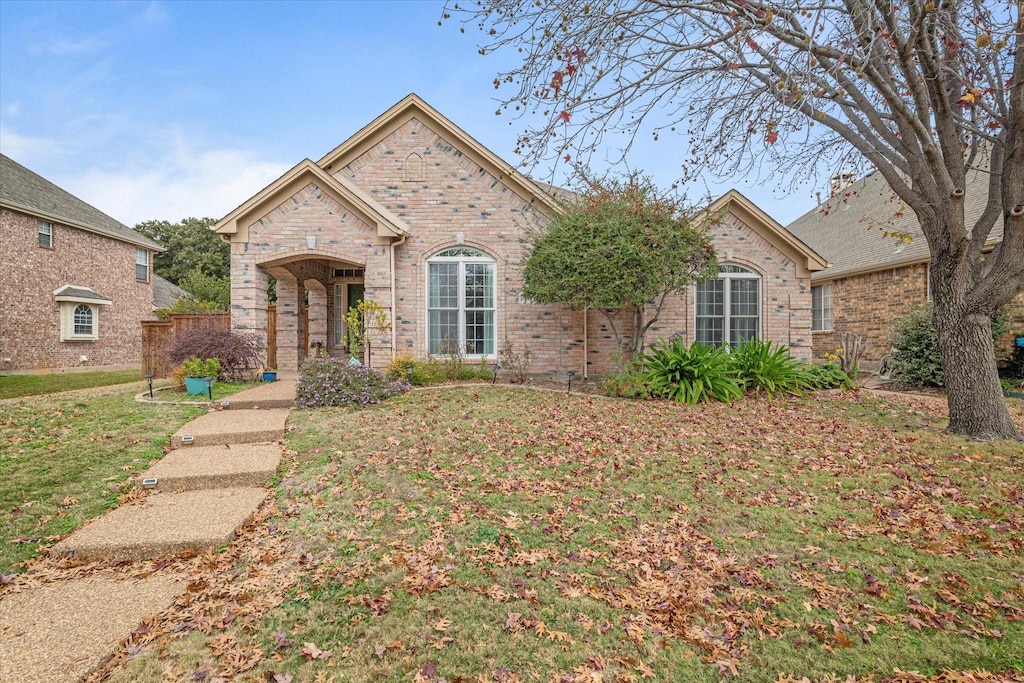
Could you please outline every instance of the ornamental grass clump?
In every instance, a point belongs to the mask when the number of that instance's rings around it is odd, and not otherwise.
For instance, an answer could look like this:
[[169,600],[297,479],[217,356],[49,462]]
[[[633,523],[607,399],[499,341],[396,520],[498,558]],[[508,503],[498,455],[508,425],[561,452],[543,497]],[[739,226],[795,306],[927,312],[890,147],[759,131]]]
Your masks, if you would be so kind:
[[732,371],[744,389],[756,395],[763,394],[772,397],[778,394],[794,394],[801,395],[806,391],[816,388],[815,381],[804,362],[789,355],[788,347],[756,339],[750,339],[739,344],[729,355]]
[[405,379],[390,379],[368,366],[326,357],[315,357],[304,363],[296,391],[297,405],[301,408],[340,406],[367,406],[407,392],[412,388]]

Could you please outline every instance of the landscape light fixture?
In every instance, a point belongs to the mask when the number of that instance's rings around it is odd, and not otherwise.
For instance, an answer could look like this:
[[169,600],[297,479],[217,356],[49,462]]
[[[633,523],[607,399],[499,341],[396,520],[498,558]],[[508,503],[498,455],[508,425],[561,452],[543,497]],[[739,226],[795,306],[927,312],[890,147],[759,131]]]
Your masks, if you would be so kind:
[[493,371],[492,384],[495,384],[498,372],[502,369],[501,363],[495,363],[493,366]]
[[414,363],[410,362],[406,362],[404,366],[406,372],[407,378],[411,385],[412,381],[414,368]]
[[572,379],[575,375],[575,371],[569,370],[565,372],[568,377],[567,395],[571,390],[571,385]]
[[212,401],[212,387],[214,383],[216,378],[212,376],[202,378],[206,384],[208,392],[209,400]]
[[147,374],[143,376],[148,381],[149,396],[150,400],[154,398],[153,389],[153,384],[154,374]]

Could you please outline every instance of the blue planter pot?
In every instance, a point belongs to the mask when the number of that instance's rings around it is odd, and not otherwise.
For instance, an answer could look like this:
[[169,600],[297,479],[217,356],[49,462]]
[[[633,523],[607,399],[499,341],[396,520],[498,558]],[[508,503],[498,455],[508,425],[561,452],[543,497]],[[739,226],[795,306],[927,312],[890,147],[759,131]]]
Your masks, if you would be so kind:
[[185,379],[186,392],[191,395],[204,395],[208,393],[207,384],[205,378],[187,377]]
[[266,371],[262,373],[262,381],[267,382],[273,382],[277,380],[277,373],[275,372]]

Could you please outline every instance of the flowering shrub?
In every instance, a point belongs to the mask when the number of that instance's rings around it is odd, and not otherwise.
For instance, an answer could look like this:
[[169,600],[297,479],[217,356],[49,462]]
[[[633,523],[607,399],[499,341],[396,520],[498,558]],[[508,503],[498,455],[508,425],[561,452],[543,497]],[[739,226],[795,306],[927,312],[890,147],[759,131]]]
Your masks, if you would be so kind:
[[365,365],[353,365],[346,361],[324,357],[317,357],[308,360],[303,366],[296,391],[297,405],[301,408],[354,405],[362,407],[382,401],[410,390],[411,386],[405,379],[389,379],[379,372]]

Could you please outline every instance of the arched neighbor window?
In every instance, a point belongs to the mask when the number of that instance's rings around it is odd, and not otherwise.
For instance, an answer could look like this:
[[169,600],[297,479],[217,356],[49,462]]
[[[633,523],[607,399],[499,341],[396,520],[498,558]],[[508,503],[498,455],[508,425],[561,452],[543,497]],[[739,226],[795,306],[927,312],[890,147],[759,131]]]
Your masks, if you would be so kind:
[[696,341],[712,345],[728,344],[734,346],[748,339],[758,339],[760,327],[760,278],[758,274],[743,267],[728,264],[719,266],[719,278],[696,284]]
[[433,355],[442,355],[459,351],[466,356],[477,357],[495,355],[495,260],[485,253],[471,248],[459,247],[445,250],[428,259],[428,352]]

